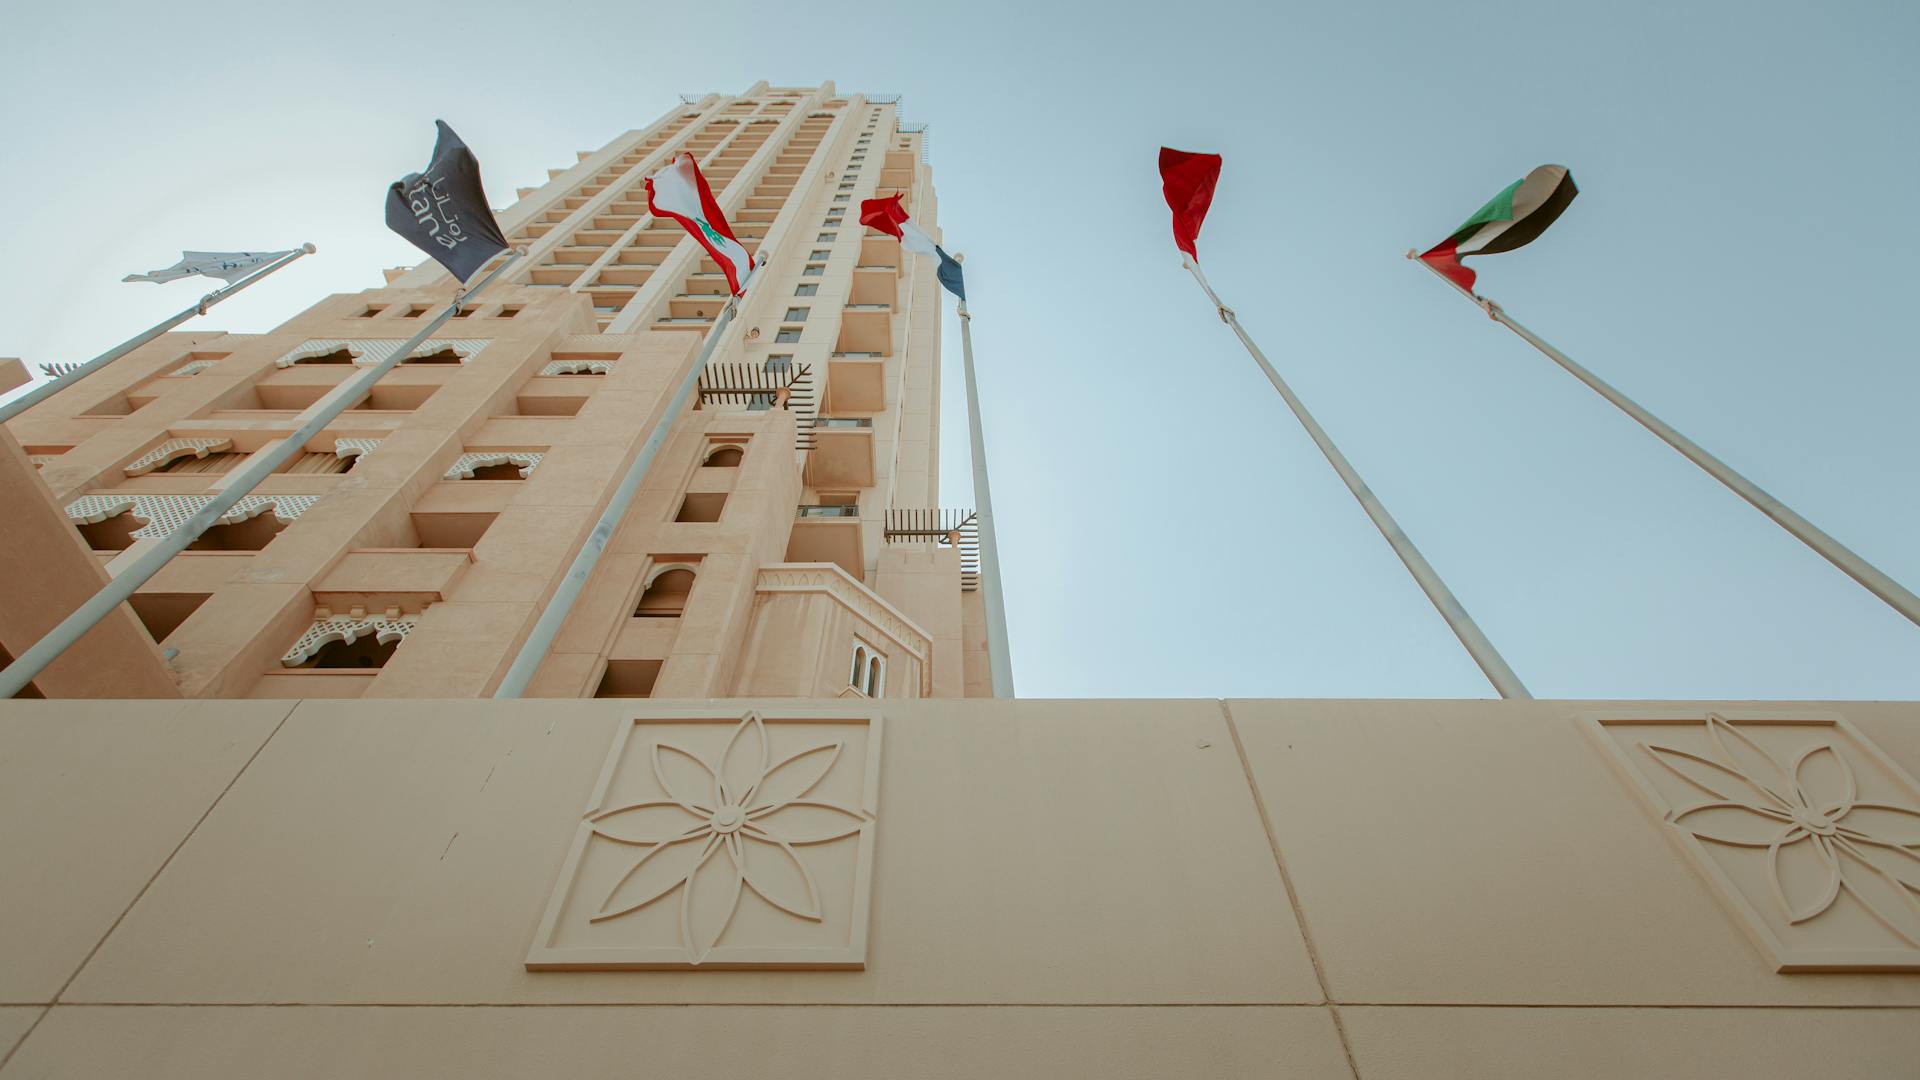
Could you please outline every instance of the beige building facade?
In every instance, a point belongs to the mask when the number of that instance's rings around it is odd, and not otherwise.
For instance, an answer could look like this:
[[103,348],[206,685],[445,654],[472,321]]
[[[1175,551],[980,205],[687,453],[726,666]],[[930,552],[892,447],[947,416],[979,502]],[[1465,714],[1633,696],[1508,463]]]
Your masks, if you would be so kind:
[[[938,225],[923,132],[900,126],[891,99],[766,84],[697,99],[589,154],[500,215],[525,258],[209,533],[34,680],[29,701],[0,702],[0,1077],[392,1077],[1171,1078],[1899,1077],[1920,1074],[1920,708],[1916,703],[992,699],[969,514],[938,505],[939,291],[933,272],[856,223],[859,199],[905,189],[917,221]],[[389,355],[454,285],[432,265],[392,272],[385,287],[326,299],[269,334],[171,333],[17,417],[0,437],[1,538],[32,570],[0,578],[0,645],[17,655],[186,516],[356,368]],[[640,179],[681,149],[697,153],[737,231],[768,259],[684,413],[666,408],[724,302],[725,283],[688,240],[647,217]],[[523,701],[488,699],[629,463],[660,424],[668,439]]]
[[[476,697],[492,692],[642,443],[662,423],[671,435],[530,688],[534,697],[963,696],[990,692],[972,515],[937,503],[941,291],[927,267],[857,221],[860,200],[903,190],[918,221],[935,228],[938,211],[920,129],[899,125],[894,100],[758,84],[743,94],[700,97],[590,153],[498,215],[525,257],[138,592],[129,611],[154,646],[125,640],[128,618],[113,620],[64,662],[85,678],[50,670],[36,689],[51,696],[320,697]],[[9,503],[51,507],[74,528],[99,571],[66,556],[7,600],[0,641],[13,656],[35,641],[62,598],[86,595],[189,516],[250,456],[278,444],[330,390],[407,342],[419,320],[451,299],[456,283],[431,261],[362,293],[328,297],[267,334],[170,333],[32,408],[6,425],[16,453]],[[725,279],[676,223],[648,215],[643,179],[682,151],[695,154],[740,238],[764,263],[682,416],[663,413],[727,299]],[[132,651],[148,669],[134,676],[94,661]]]

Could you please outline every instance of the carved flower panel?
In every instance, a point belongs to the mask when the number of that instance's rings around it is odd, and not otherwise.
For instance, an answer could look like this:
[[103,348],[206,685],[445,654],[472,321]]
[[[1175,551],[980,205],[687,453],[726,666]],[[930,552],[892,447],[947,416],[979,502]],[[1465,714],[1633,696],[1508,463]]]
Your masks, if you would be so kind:
[[880,719],[767,716],[751,712],[709,719],[634,719],[621,723],[592,800],[581,819],[526,964],[531,969],[663,969],[864,967],[880,754]]
[[1603,746],[1661,822],[1661,827],[1712,886],[1731,913],[1781,971],[1920,970],[1920,784],[1842,718],[1711,713],[1687,718],[1601,718],[1590,721]]

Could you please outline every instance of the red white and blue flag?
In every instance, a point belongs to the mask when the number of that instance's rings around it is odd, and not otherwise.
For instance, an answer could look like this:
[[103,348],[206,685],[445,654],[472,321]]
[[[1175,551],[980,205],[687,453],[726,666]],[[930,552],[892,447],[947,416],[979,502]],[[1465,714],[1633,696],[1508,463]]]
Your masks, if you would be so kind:
[[961,300],[965,300],[964,282],[960,264],[945,252],[922,230],[914,223],[902,204],[903,192],[884,198],[862,200],[860,220],[863,224],[897,238],[904,250],[934,256],[939,262],[937,277],[943,286]]
[[734,236],[692,154],[682,152],[664,168],[645,180],[650,213],[675,220],[703,247],[725,275],[732,295],[740,296],[755,266],[754,258]]

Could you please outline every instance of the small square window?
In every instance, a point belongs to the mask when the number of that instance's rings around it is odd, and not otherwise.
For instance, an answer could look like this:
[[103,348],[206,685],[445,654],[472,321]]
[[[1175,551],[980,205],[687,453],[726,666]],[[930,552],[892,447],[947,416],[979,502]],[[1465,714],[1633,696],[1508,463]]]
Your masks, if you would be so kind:
[[824,260],[830,258],[830,251],[822,249],[815,249],[809,253],[809,260]]
[[818,288],[817,284],[808,283],[797,286],[794,296],[813,296],[817,294]]
[[834,195],[832,201],[835,203],[845,203],[849,201],[850,196],[844,195]]
[[506,319],[510,319],[516,317],[524,308],[519,305],[508,305],[502,307],[496,315],[497,318]]
[[363,318],[372,318],[382,313],[385,309],[384,305],[370,305],[362,311],[358,317]]
[[402,317],[407,318],[419,318],[427,313],[429,306],[421,304],[408,305],[407,310],[402,313]]
[[839,184],[839,190],[850,191],[855,187],[854,183],[850,182],[844,182]]
[[[822,232],[817,235],[816,242],[834,242],[837,238],[837,234],[830,232]],[[837,224],[837,222],[829,222],[829,224]]]
[[801,327],[781,327],[776,336],[775,343],[799,343],[801,339]]
[[792,354],[770,354],[766,360],[764,366],[764,371],[768,373],[777,374],[787,373],[791,368],[793,358]]
[[825,267],[822,265],[813,264],[815,265],[806,265],[803,269],[803,276],[823,276]]
[[806,307],[789,307],[783,317],[784,321],[793,322],[800,322],[806,320],[810,309]]

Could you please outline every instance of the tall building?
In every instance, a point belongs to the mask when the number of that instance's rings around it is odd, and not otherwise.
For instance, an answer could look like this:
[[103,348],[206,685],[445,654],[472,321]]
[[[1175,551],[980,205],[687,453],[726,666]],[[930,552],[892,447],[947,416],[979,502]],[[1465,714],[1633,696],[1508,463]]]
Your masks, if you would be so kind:
[[[924,225],[937,222],[923,142],[882,99],[761,85],[738,97],[703,97],[581,159],[501,215],[528,256],[205,537],[35,679],[44,697],[293,697],[301,700],[0,701],[0,1077],[779,1077],[797,1080],[1030,1078],[1833,1077],[1911,1076],[1920,1053],[1920,707],[1911,702],[991,699],[964,514],[935,512],[939,292],[933,271],[851,221],[861,197],[902,188]],[[328,298],[268,335],[171,334],[23,414],[0,437],[0,644],[24,649],[361,364],[398,348],[455,287],[431,264],[363,293]],[[691,368],[725,298],[691,242],[646,218],[640,180],[681,148],[698,154],[739,232],[771,257],[706,372]],[[661,423],[671,435],[534,682],[540,701],[486,701],[627,467]],[[665,415],[687,374],[701,376],[697,407]]]
[[[917,221],[934,230],[938,214],[923,129],[898,122],[897,99],[758,83],[741,94],[690,98],[648,126],[622,134],[519,198],[497,218],[524,258],[139,591],[130,605],[42,674],[34,689],[49,697],[474,697],[492,692],[628,467],[657,424],[671,425],[669,438],[530,687],[542,697],[963,697],[991,693],[972,515],[938,501],[941,293],[933,269],[857,221],[860,200],[902,190]],[[49,500],[79,540],[61,541],[44,521],[15,521],[16,541],[53,549],[32,580],[7,585],[0,637],[14,656],[151,543],[182,524],[244,461],[288,435],[327,392],[398,347],[457,289],[447,271],[428,261],[361,293],[329,296],[267,334],[168,333],[12,420],[11,506]],[[650,217],[643,180],[680,152],[694,153],[737,234],[764,264],[701,376],[697,398],[680,416],[665,411],[729,298],[725,277],[674,221]]]

